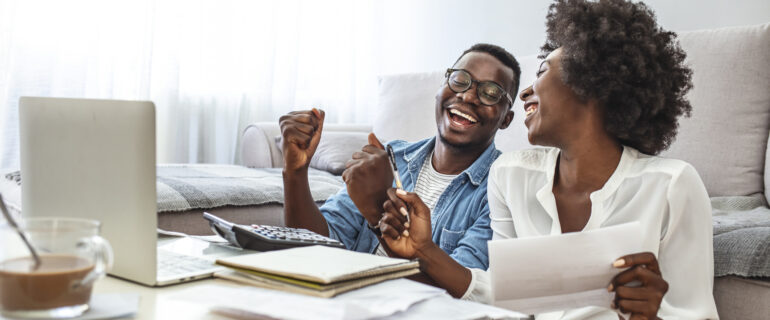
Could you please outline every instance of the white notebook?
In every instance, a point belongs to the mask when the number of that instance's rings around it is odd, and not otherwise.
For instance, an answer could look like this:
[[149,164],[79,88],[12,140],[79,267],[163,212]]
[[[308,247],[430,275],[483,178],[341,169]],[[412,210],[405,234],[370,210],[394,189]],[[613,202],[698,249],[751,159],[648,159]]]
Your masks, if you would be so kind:
[[420,267],[417,261],[379,256],[324,246],[307,246],[303,247],[217,259],[217,263],[221,265],[253,270],[298,279],[325,284],[341,281],[368,277],[401,270],[414,269]]

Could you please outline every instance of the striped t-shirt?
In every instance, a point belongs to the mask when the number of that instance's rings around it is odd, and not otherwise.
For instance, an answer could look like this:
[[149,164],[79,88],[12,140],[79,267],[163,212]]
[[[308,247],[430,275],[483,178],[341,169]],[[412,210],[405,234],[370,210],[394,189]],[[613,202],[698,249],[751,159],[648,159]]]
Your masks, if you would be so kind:
[[457,175],[453,175],[441,174],[434,169],[432,162],[433,152],[429,157],[427,157],[422,166],[416,183],[414,191],[431,210],[432,212],[438,200],[446,188]]
[[[431,215],[439,198],[446,188],[457,175],[448,175],[437,172],[432,165],[433,152],[431,155],[426,158],[420,170],[414,191],[428,207],[431,211]],[[387,252],[379,244],[374,254],[381,256],[387,256]]]

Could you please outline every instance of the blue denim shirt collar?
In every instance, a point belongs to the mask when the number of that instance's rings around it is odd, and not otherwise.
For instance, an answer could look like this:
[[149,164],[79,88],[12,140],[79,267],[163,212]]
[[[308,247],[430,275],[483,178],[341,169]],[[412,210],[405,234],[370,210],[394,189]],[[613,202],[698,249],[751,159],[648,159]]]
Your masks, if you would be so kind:
[[[487,175],[490,169],[492,164],[501,153],[499,150],[497,150],[493,141],[477,159],[467,168],[461,174],[467,175],[468,179],[474,186],[478,186]],[[419,173],[421,167],[427,156],[431,155],[434,148],[437,137],[432,137],[414,144],[412,148],[408,148],[404,153],[404,159],[408,164],[408,172],[414,176],[416,182],[416,177]]]

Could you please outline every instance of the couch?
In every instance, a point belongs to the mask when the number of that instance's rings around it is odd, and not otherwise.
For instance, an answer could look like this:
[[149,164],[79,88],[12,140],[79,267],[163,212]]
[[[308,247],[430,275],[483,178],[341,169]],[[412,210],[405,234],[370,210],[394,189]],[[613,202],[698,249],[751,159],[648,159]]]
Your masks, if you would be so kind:
[[[680,43],[688,55],[687,62],[694,71],[693,79],[694,87],[688,96],[693,106],[692,116],[681,120],[677,140],[662,156],[686,160],[697,169],[705,184],[714,205],[715,243],[715,280],[714,293],[721,319],[761,319],[770,316],[770,239],[770,146],[767,141],[770,136],[770,23],[766,24],[679,33]],[[326,124],[319,151],[313,160],[323,164],[310,165],[318,169],[329,169],[329,163],[339,163],[348,155],[366,144],[366,133],[373,131],[382,140],[400,139],[414,141],[435,135],[434,98],[436,91],[443,83],[443,71],[380,76],[377,114],[372,125],[342,125]],[[282,166],[281,152],[277,144],[280,134],[277,122],[253,124],[244,130],[242,142],[242,161],[245,166],[256,168],[273,168]],[[498,133],[495,142],[500,151],[509,151],[530,147],[522,120],[522,102],[517,100],[512,108],[516,114],[511,127]],[[518,57],[522,70],[521,87],[532,84],[539,60],[534,56]],[[278,209],[270,214],[281,214]]]

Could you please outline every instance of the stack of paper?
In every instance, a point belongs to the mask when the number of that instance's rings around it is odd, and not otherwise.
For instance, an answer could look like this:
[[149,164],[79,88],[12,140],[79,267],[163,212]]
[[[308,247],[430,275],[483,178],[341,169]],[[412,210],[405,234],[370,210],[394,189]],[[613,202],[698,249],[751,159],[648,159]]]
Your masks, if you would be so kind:
[[310,246],[218,259],[217,263],[231,269],[226,271],[215,273],[217,277],[266,288],[327,298],[352,290],[387,280],[405,277],[419,272],[419,263],[415,261],[378,256],[323,246]]

